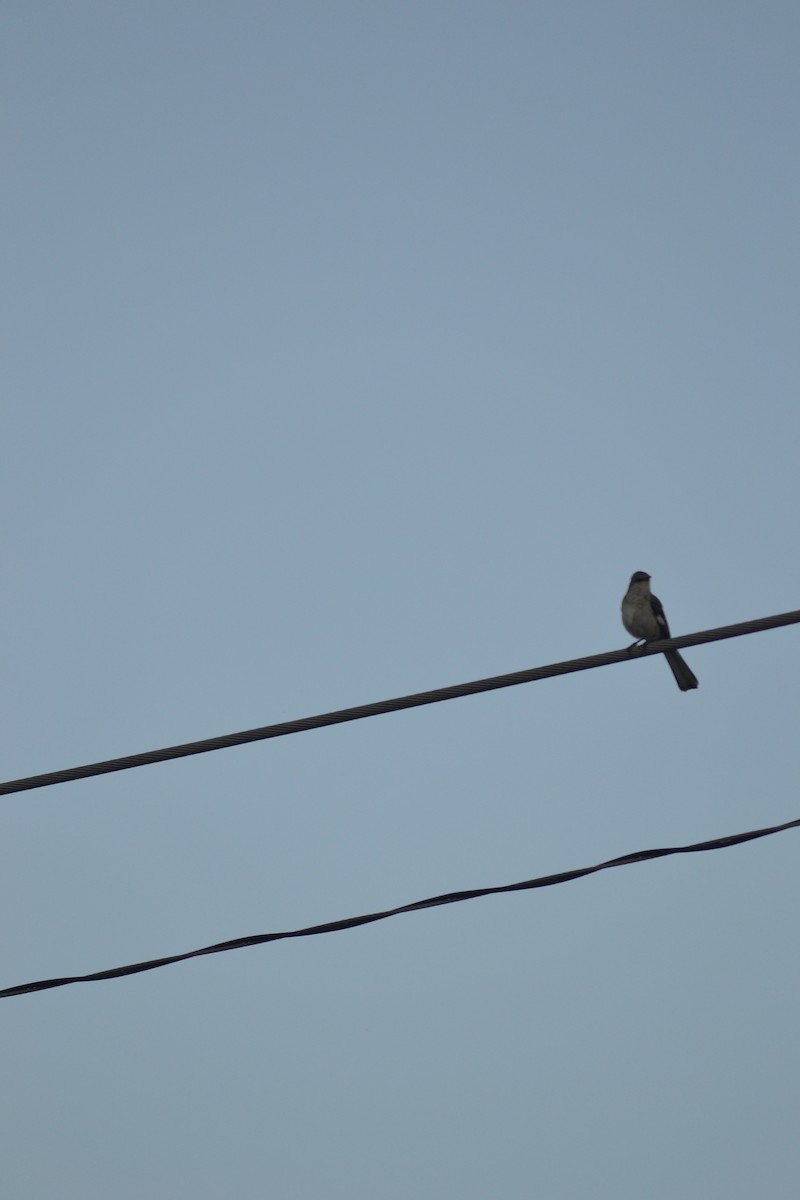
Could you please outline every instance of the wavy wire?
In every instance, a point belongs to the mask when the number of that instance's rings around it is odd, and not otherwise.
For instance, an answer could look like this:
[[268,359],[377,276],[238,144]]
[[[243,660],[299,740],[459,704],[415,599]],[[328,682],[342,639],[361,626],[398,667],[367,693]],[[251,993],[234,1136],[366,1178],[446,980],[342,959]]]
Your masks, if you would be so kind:
[[238,938],[186,952],[91,973],[41,980],[0,990],[0,999],[61,987],[75,983],[108,980],[153,970],[190,959],[292,938],[300,938],[341,931],[381,921],[403,914],[503,893],[526,891],[565,883],[605,870],[673,855],[697,853],[726,848],[800,827],[800,818],[781,824],[688,845],[638,851],[594,865],[511,884],[451,892],[401,906],[294,930],[260,934]]

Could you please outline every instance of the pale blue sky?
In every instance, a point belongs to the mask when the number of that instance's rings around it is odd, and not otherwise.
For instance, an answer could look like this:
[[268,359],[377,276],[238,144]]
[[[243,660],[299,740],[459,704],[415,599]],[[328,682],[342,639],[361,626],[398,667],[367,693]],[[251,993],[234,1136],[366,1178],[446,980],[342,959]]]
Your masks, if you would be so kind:
[[[623,646],[618,604],[632,570],[649,570],[676,633],[798,608],[800,171],[798,167],[800,8],[794,3],[77,3],[8,2],[2,12],[6,169],[4,436],[0,477],[5,555],[2,777],[7,779]],[[641,865],[550,890],[467,903],[337,935],[226,954],[111,983],[81,985],[3,1002],[2,1175],[14,1200],[224,1196],[364,1200],[793,1197],[800,1172],[796,834],[732,850]],[[684,696],[657,658],[3,800],[3,986],[177,952],[231,937],[329,920],[461,888],[510,882],[653,846],[690,842],[798,817],[798,629],[791,628],[686,652],[701,688]]]

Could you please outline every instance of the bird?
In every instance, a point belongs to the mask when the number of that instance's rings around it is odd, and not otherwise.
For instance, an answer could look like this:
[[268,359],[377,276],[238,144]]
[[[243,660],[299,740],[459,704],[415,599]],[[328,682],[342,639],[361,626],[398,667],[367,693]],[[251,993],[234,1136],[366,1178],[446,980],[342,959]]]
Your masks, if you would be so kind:
[[[651,642],[671,638],[669,627],[661,601],[650,591],[650,575],[642,571],[636,571],[632,576],[621,606],[622,620],[625,629],[637,639],[631,649],[641,641]],[[664,654],[679,687],[683,692],[698,688],[698,680],[677,650],[666,650]]]

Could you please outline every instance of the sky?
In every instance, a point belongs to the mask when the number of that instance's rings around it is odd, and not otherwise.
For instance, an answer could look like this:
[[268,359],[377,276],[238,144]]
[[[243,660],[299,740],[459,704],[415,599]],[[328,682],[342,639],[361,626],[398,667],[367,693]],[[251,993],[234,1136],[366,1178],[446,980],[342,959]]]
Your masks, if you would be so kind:
[[[2,778],[16,778],[623,647],[619,604],[633,570],[649,571],[676,635],[799,608],[800,170],[797,151],[800,10],[795,3],[451,2],[94,3],[9,0],[2,8],[4,341],[0,498],[4,553]],[[1,1149],[6,1187],[15,1200],[225,1196],[344,1200],[588,1196],[618,1200],[794,1195],[800,1169],[796,833],[792,831],[736,848],[644,863],[555,887],[450,905],[357,929],[212,956],[114,981],[79,984],[2,1001]],[[304,927],[461,889],[510,883],[653,847],[687,844],[797,818],[798,627],[687,650],[701,686],[684,695],[658,656],[315,732],[4,797],[0,873],[4,931],[1,986],[104,969],[256,933]]]

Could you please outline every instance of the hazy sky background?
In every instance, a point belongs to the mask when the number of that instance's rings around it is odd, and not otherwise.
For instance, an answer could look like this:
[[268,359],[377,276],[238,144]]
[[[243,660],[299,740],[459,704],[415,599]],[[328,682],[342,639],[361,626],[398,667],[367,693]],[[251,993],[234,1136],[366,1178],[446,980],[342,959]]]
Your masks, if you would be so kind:
[[[9,0],[0,14],[5,112],[5,370],[1,476],[4,556],[2,778],[9,779],[624,646],[618,606],[632,570],[649,570],[676,633],[798,608],[800,189],[798,158],[800,10],[796,3],[342,2],[71,4]],[[119,981],[79,985],[2,1002],[2,1175],[14,1200],[224,1196],[327,1200],[795,1197],[800,1165],[798,835],[792,832],[736,849],[639,865],[552,889],[470,902],[351,931],[210,957]],[[701,688],[682,695],[656,658],[3,800],[1,986],[110,967],[235,937],[331,920],[462,888],[507,883],[654,846],[693,842],[798,817],[798,631],[796,627],[687,651]]]

